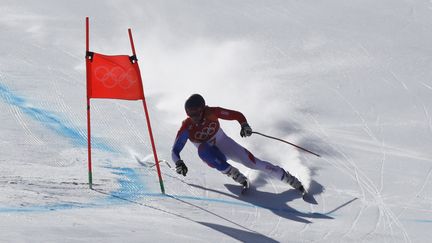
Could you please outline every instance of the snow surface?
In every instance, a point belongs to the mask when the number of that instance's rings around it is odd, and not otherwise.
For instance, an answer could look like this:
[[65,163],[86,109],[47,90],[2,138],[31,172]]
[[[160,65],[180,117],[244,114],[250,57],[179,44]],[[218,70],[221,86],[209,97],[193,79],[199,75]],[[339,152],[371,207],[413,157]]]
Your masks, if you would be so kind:
[[[0,109],[1,113],[0,242],[304,242],[430,242],[432,223],[432,1],[428,0],[228,1],[169,0],[89,1],[28,1],[0,0]],[[239,189],[233,181],[201,162],[190,143],[181,154],[189,167],[188,177],[177,176],[169,159],[171,145],[184,116],[183,101],[192,93],[203,93],[209,105],[240,110],[246,115],[253,129],[289,140],[321,154],[321,159],[301,152],[289,146],[257,135],[244,139],[238,135],[239,127],[236,122],[222,122],[225,132],[247,147],[258,157],[282,166],[301,178],[314,195],[319,205],[306,204],[289,186],[238,165],[253,181],[254,188],[245,196],[237,196]],[[90,16],[91,35],[90,50],[108,54],[131,54],[126,28],[132,27],[159,156],[162,160],[162,169],[167,195],[160,194],[141,102],[115,100],[92,100],[94,191],[88,188],[87,177],[85,63],[85,16]]]

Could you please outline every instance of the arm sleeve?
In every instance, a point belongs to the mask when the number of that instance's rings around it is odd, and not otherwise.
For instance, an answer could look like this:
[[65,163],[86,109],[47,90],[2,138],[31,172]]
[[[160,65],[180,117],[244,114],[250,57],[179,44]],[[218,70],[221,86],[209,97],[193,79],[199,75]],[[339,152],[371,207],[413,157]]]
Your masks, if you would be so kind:
[[247,122],[247,121],[244,115],[240,112],[223,108],[219,107],[213,107],[213,112],[218,118],[226,120],[237,120],[239,123],[240,124]]
[[183,125],[180,129],[175,140],[174,144],[172,148],[171,155],[173,162],[176,162],[181,159],[180,154],[186,143],[189,136],[189,132],[188,132],[183,123]]

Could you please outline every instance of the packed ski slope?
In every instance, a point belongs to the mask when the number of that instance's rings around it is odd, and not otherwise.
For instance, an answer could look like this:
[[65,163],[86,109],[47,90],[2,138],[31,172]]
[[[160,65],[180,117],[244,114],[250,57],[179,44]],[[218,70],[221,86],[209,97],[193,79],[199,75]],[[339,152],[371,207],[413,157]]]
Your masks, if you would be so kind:
[[[0,44],[0,149],[0,242],[343,242],[428,242],[432,235],[432,35],[432,2],[428,0],[331,1],[204,1],[190,0],[168,1],[82,1],[22,1],[0,0]],[[253,187],[246,195],[238,196],[240,188],[232,180],[202,163],[190,143],[181,154],[190,170],[186,178],[176,174],[170,156],[171,144],[184,117],[183,102],[192,93],[202,93],[208,104],[243,111],[253,129],[291,141],[321,154],[321,158],[306,154],[287,145],[255,135],[245,139],[240,137],[238,123],[223,121],[222,126],[228,134],[259,157],[284,167],[303,180],[319,204],[307,204],[289,186],[234,163],[252,180]],[[131,54],[126,28],[132,28],[148,104],[167,194],[161,195],[156,174],[141,102],[114,100],[92,100],[92,117],[94,190],[89,190],[87,182],[87,150],[85,68],[84,58],[85,44],[84,20],[87,15],[91,22],[90,49],[104,54]]]

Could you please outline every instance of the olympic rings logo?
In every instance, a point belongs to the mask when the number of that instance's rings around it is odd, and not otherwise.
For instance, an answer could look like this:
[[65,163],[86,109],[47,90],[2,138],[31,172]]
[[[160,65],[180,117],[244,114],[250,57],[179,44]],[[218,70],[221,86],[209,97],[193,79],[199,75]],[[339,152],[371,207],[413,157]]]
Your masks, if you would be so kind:
[[209,125],[205,127],[200,131],[196,132],[194,135],[195,139],[200,140],[205,140],[212,136],[216,131],[217,125],[217,123],[216,122],[212,122],[208,124]]
[[109,68],[104,66],[101,66],[96,68],[94,72],[95,76],[98,81],[102,82],[103,86],[107,88],[113,88],[117,86],[119,86],[124,89],[127,89],[134,85],[138,80],[138,78],[134,69],[130,68],[126,71],[123,69],[119,67],[114,67],[110,69]]

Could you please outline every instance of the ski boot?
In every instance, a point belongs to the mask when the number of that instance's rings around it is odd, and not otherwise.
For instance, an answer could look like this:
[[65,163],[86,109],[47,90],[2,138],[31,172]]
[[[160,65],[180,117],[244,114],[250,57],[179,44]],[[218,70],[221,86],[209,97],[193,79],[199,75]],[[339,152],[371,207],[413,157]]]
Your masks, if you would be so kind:
[[233,180],[243,185],[249,184],[247,177],[242,174],[238,169],[232,166],[231,167],[226,174],[228,176],[232,178],[233,178]]
[[231,177],[235,181],[241,184],[242,186],[242,190],[241,192],[242,194],[249,188],[250,184],[250,183],[247,177],[242,174],[237,168],[231,166],[231,167],[227,173],[227,176]]
[[303,186],[301,182],[294,176],[289,173],[290,172],[284,171],[284,173],[281,180],[286,183],[293,187],[294,188],[302,193],[303,196],[306,192],[306,191]]

